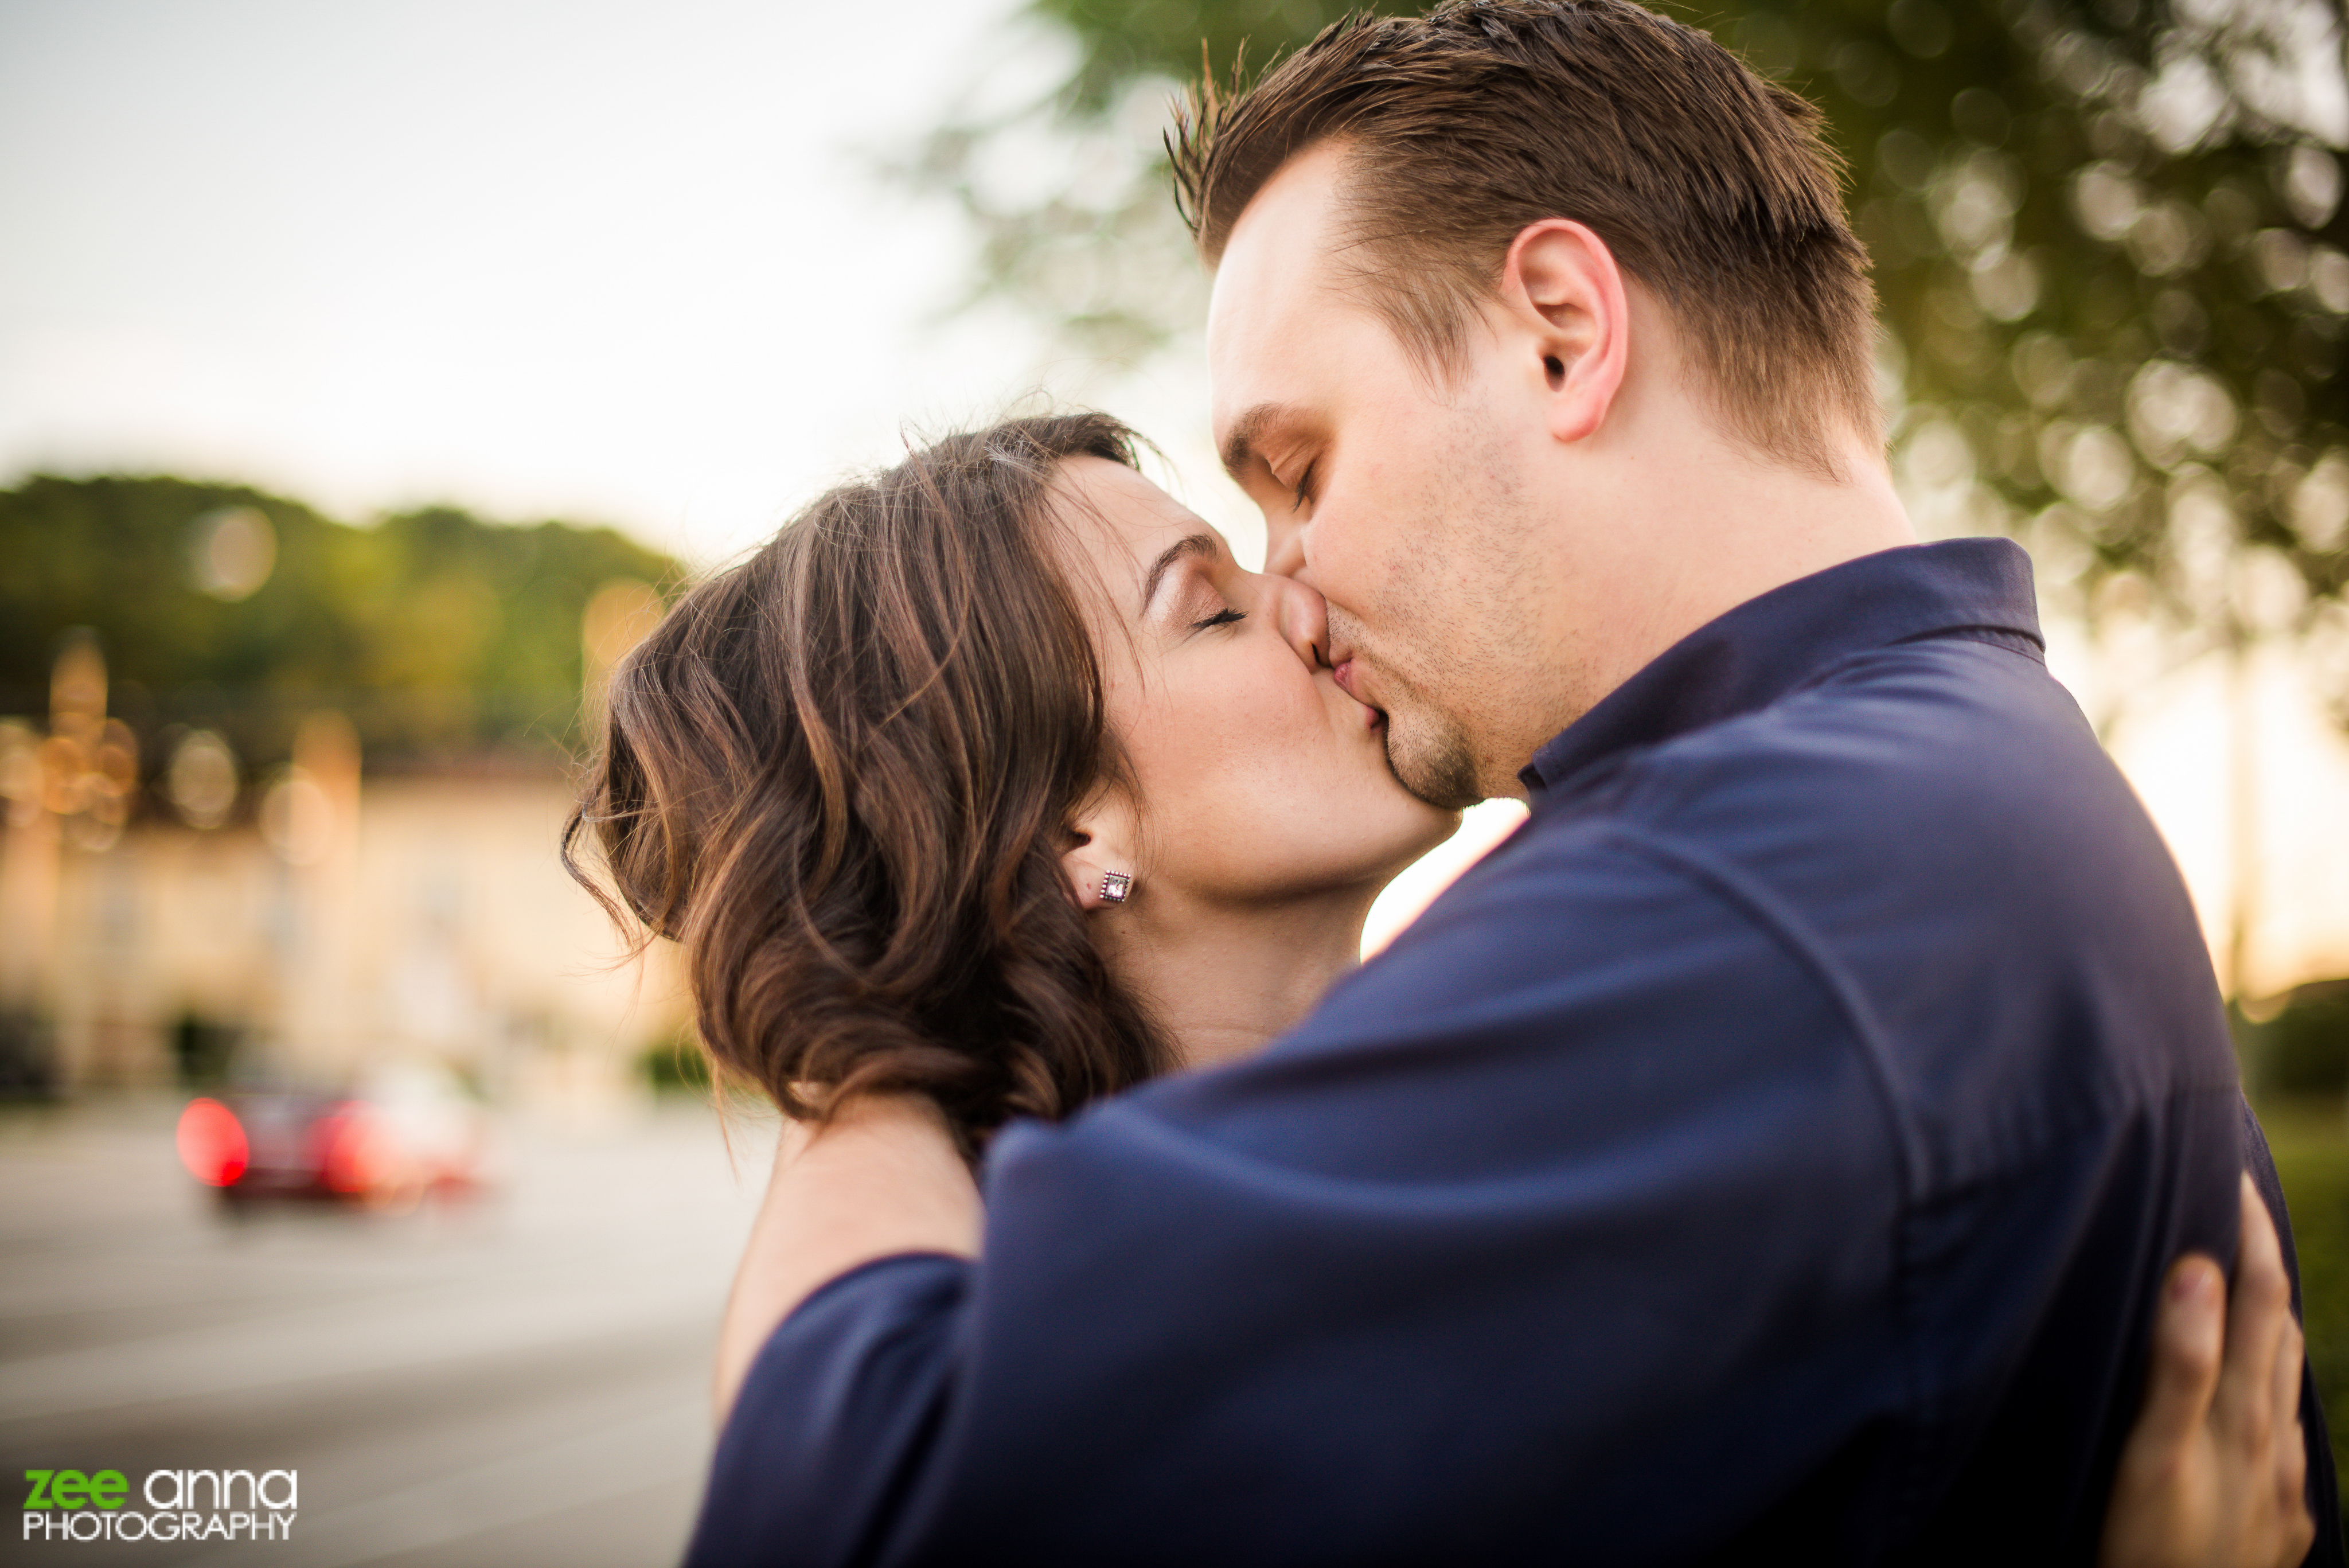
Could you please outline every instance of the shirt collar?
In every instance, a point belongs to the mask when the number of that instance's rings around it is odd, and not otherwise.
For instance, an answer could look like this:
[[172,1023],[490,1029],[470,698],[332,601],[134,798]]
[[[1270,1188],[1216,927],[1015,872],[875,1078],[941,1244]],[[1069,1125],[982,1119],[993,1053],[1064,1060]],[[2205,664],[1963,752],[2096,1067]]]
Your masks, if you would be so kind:
[[2043,650],[2030,559],[2015,543],[2001,538],[1963,538],[1884,551],[1852,560],[1773,589],[1730,610],[1669,649],[1537,752],[1519,775],[1532,794],[1556,791],[1593,764],[1631,748],[1652,745],[1769,705],[1859,652],[1915,639],[1971,630],[2008,634]]

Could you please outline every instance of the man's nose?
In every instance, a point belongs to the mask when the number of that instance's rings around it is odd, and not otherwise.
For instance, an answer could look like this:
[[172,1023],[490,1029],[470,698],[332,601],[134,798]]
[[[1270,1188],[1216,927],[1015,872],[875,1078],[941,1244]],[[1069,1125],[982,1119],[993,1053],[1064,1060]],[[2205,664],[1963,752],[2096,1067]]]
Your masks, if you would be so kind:
[[1309,670],[1328,667],[1329,637],[1326,602],[1317,591],[1291,576],[1268,575],[1262,576],[1267,606],[1285,639]]
[[1265,574],[1283,577],[1295,577],[1302,572],[1306,565],[1302,525],[1293,519],[1275,521],[1268,519]]

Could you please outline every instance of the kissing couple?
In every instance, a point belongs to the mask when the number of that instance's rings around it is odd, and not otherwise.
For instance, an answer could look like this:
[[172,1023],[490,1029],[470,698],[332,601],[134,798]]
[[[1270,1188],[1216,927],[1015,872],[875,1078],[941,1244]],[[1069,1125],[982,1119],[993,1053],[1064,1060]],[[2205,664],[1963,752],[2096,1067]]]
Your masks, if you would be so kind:
[[[819,500],[753,556],[692,588],[613,676],[604,744],[565,853],[643,936],[677,941],[720,1072],[771,1095],[787,1123],[720,1334],[719,1445],[689,1563],[2340,1563],[2333,1466],[2292,1318],[2288,1224],[2187,892],[2153,826],[2044,662],[2027,557],[2002,539],[1918,544],[1889,478],[1872,373],[1874,298],[1817,112],[1698,33],[1621,0],[1453,0],[1423,16],[1341,23],[1242,92],[1197,99],[1174,139],[1179,196],[1216,282],[1207,329],[1217,442],[1268,529],[1263,574],[1134,468],[1135,437],[1100,414],[1025,419],[949,438]],[[1354,963],[1371,900],[1475,801],[1525,797],[1531,816],[1369,964]]]

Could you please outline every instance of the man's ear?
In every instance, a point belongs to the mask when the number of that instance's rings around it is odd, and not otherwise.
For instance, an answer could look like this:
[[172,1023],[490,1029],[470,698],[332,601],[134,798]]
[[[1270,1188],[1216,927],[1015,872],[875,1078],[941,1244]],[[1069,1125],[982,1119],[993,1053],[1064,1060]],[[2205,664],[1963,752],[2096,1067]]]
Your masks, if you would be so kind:
[[1605,243],[1585,224],[1554,217],[1526,226],[1511,244],[1500,279],[1499,305],[1521,337],[1547,391],[1546,422],[1556,440],[1579,441],[1598,431],[1612,406],[1626,374],[1630,322],[1626,289],[1620,269]]
[[1071,825],[1072,843],[1061,857],[1062,870],[1080,908],[1089,911],[1125,900],[1104,898],[1104,878],[1114,872],[1130,878],[1129,888],[1138,887],[1139,877],[1134,849],[1138,838],[1136,816],[1122,790],[1103,789],[1086,804]]

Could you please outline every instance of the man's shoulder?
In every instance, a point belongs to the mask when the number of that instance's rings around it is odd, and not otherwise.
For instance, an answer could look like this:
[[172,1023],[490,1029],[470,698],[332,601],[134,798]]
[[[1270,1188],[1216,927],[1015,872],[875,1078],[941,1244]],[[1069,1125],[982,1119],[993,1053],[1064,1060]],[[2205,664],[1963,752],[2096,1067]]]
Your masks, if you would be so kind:
[[1896,878],[1913,898],[1942,898],[1995,871],[2047,885],[2078,871],[2098,881],[2131,867],[2168,873],[2168,857],[2136,797],[2072,700],[2038,660],[1997,642],[1953,635],[1876,649],[1854,658],[1773,705],[1633,754],[1558,815],[1602,819],[1617,831],[1652,834],[1771,875],[1795,871],[1795,884],[1824,877]]
[[1783,774],[1826,793],[1867,794],[1892,782],[1910,788],[1977,787],[1986,779],[2077,783],[2107,776],[2111,769],[2092,730],[2069,695],[2038,660],[2000,642],[1952,635],[1880,648],[1852,656],[1766,707],[1689,732],[1624,760],[1623,783],[1711,791],[1729,774],[1755,780]]
[[1820,906],[1859,902],[1878,920],[2025,900],[2061,882],[2078,882],[2090,898],[2123,872],[2176,881],[2159,838],[2071,699],[2035,659],[1996,642],[1955,636],[1868,650],[1768,707],[1618,755],[1536,803],[1530,820],[1436,902],[1414,929],[1476,926],[1507,945],[1527,926],[1570,948],[1593,930],[1604,944],[1667,942],[1742,928],[1752,940],[1784,940]]
[[2068,696],[2034,659],[1961,637],[1877,649],[1782,702],[1640,759],[1617,783],[1604,815],[1620,833],[1645,835],[1752,888],[1843,986],[1865,1032],[1881,1040],[1926,1141],[1943,1147],[1949,1168],[2052,1143],[2064,1127],[2181,1094],[2228,1089],[2234,1075],[2200,926],[2175,861],[2142,805]]
[[2045,1132],[2091,1105],[2117,1106],[2230,1077],[2204,940],[2181,877],[2158,831],[2072,701],[2034,657],[1962,635],[1896,645],[1857,656],[1770,706],[1627,755],[1542,806],[1486,877],[1515,885],[1522,903],[1572,882],[1557,868],[1584,863],[1600,843],[1642,853],[1753,912],[1756,928],[1794,951],[1843,999],[1855,1025],[1898,1070],[1902,1101],[1931,1117],[2032,1115]]

